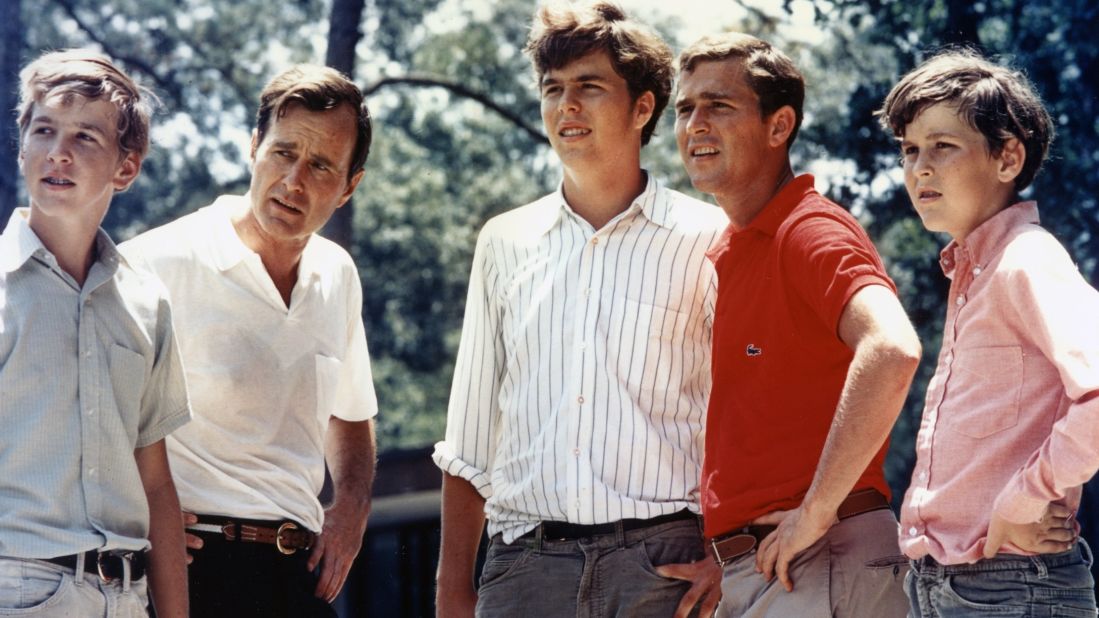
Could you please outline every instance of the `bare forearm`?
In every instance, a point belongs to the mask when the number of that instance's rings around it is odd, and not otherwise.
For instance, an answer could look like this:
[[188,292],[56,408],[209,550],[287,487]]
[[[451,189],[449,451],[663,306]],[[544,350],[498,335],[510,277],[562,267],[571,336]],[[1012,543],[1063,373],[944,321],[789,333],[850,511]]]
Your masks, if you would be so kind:
[[364,531],[370,510],[371,493],[376,464],[376,451],[373,421],[352,422],[331,418],[326,449],[326,458],[333,478],[333,504],[328,508],[330,512],[338,512],[359,528],[360,533]]
[[180,514],[180,506],[174,484],[169,481],[147,492],[150,515],[150,523],[149,582],[152,599],[158,615],[162,618],[186,618],[188,614],[188,599],[186,557],[184,546],[184,536]]
[[485,500],[469,482],[464,479],[444,473],[442,495],[442,529],[439,568],[437,574],[437,579],[440,589],[447,587],[472,587],[477,552],[481,539],[485,519],[484,508]]
[[891,291],[881,286],[870,286],[856,293],[845,310],[839,326],[839,336],[854,351],[840,399],[810,488],[804,502],[807,513],[818,521],[831,520],[840,504],[863,473],[888,436],[901,409],[920,359],[921,349],[918,339],[899,302]]

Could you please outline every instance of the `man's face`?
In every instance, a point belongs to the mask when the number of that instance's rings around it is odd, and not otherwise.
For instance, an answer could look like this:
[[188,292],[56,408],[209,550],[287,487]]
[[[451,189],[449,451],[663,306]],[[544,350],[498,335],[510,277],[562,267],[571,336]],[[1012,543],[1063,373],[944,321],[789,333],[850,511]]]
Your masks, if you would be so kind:
[[625,79],[616,74],[607,51],[597,50],[579,58],[559,69],[547,71],[542,77],[540,86],[542,118],[551,144],[564,166],[576,169],[583,165],[600,164],[621,159],[620,154],[632,152],[631,158],[636,158],[639,151],[641,130],[651,116],[653,95],[646,91],[636,101],[632,100]]
[[739,59],[699,62],[692,71],[681,73],[675,105],[676,113],[675,131],[678,148],[691,181],[696,189],[714,195],[720,202],[723,195],[740,192],[759,180],[761,168],[773,153],[769,122],[761,117],[759,99],[746,80],[742,63]]
[[96,227],[101,223],[114,192],[125,188],[133,181],[140,169],[140,157],[133,153],[121,158],[118,144],[117,111],[113,103],[100,99],[89,99],[76,95],[66,99],[54,96],[33,104],[30,120],[22,135],[19,162],[30,200],[32,226],[46,219],[63,218],[69,221],[80,220]]
[[252,213],[264,236],[275,242],[302,244],[328,221],[334,211],[349,199],[362,176],[362,170],[348,181],[348,169],[356,137],[356,119],[350,107],[345,105],[329,110],[315,112],[292,103],[282,117],[273,117],[262,142],[257,144],[254,135],[252,152],[253,170],[250,191]]

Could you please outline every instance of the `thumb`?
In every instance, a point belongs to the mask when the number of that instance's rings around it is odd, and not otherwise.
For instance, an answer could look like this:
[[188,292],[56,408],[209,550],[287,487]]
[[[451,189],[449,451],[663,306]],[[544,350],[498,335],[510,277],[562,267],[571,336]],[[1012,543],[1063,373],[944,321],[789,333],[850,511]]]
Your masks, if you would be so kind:
[[325,541],[323,535],[318,535],[311,552],[310,557],[307,563],[307,568],[310,572],[314,571],[320,562],[325,552]]
[[1002,545],[1004,540],[1004,536],[1000,525],[998,519],[994,517],[990,525],[983,552],[984,558],[992,558],[997,554],[999,549]]

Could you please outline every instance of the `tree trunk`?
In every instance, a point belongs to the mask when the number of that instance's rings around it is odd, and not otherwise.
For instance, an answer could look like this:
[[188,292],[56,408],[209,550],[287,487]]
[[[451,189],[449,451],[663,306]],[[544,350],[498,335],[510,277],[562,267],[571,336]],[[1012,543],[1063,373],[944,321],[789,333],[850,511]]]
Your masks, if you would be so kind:
[[[356,58],[355,49],[363,34],[359,29],[364,8],[364,0],[333,0],[330,16],[330,27],[328,37],[328,44],[325,61],[327,65],[344,73],[350,77],[353,73]],[[323,234],[346,249],[350,248],[352,238],[353,198],[343,207],[336,210],[324,228]]]
[[0,147],[0,230],[5,226],[18,201],[19,171],[17,161],[19,146],[19,135],[14,110],[18,102],[18,75],[20,64],[20,58],[24,45],[24,32],[21,15],[21,0],[0,0],[0,14],[7,15],[0,27],[0,109],[7,110],[7,114],[0,114],[0,137],[6,147]]

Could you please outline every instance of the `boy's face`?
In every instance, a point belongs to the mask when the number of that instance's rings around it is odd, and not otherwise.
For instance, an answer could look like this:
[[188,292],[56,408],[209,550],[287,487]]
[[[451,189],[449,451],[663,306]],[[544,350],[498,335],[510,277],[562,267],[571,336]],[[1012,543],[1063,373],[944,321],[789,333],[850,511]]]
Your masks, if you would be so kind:
[[681,73],[675,103],[676,115],[675,132],[678,148],[686,170],[695,188],[715,196],[721,204],[724,196],[742,193],[762,177],[761,169],[769,161],[785,162],[785,140],[776,142],[771,125],[773,118],[762,118],[759,98],[747,81],[742,61],[738,59],[699,62],[691,71]]
[[631,98],[626,80],[615,72],[610,58],[606,50],[597,50],[575,60],[561,68],[547,71],[541,78],[540,89],[542,117],[551,145],[565,167],[577,170],[586,165],[622,159],[627,154],[626,161],[634,160],[639,152],[641,131],[652,115],[654,97],[650,92],[643,93],[635,102]]
[[136,177],[140,169],[140,157],[134,152],[121,157],[118,144],[117,111],[113,103],[100,99],[89,99],[75,95],[66,100],[57,95],[34,102],[29,122],[21,137],[19,162],[30,200],[33,220],[61,218],[71,222],[75,219],[97,227],[101,223],[114,192],[125,189]]
[[924,109],[906,128],[901,143],[903,169],[907,192],[925,227],[931,231],[947,233],[961,242],[977,227],[1008,205],[1014,194],[1013,182],[1022,164],[1017,140],[1009,140],[1000,154],[992,155],[983,134],[971,127],[952,104],[938,103]]

